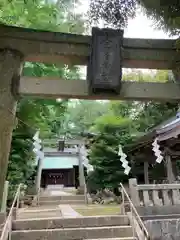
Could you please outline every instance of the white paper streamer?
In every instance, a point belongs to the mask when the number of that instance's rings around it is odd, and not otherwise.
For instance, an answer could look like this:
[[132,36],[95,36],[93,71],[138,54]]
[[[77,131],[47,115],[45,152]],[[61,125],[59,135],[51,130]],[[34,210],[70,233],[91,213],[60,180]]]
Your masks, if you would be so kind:
[[82,162],[85,167],[87,168],[87,172],[94,171],[94,169],[92,165],[90,163],[89,165],[89,160],[87,156],[88,156],[88,151],[83,144],[80,148],[80,152],[82,159],[83,162]]
[[128,165],[125,169],[124,173],[127,175],[129,175],[129,173],[131,169]]
[[40,138],[39,137],[39,131],[37,131],[34,136],[33,139],[34,140],[33,145],[34,145],[33,152],[35,153],[36,157],[36,161],[40,160],[39,159],[43,160],[44,158],[44,153],[41,149],[42,147],[40,143],[42,142]]
[[129,175],[129,173],[131,169],[128,164],[128,161],[126,160],[127,156],[124,152],[123,154],[122,146],[120,145],[119,144],[118,156],[120,156],[120,161],[122,162],[122,166],[124,169],[124,174]]
[[152,144],[153,148],[152,149],[156,157],[156,161],[157,163],[161,163],[163,159],[163,156],[161,155],[162,153],[160,149],[160,145],[158,144],[157,137]]
[[33,144],[35,148],[36,149],[40,150],[42,146],[37,142],[34,142]]

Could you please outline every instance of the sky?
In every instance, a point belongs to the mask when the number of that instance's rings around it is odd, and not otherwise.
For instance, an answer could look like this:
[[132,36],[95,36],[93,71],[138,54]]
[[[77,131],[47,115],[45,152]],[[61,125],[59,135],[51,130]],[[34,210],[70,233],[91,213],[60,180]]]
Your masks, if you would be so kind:
[[[152,20],[148,19],[143,13],[138,10],[136,18],[129,20],[128,26],[127,29],[124,30],[124,37],[133,38],[154,38],[158,39],[158,38],[162,39],[163,38],[167,39],[169,38],[167,34],[162,31],[158,30],[155,30],[154,24]],[[78,12],[84,13],[87,12],[90,0],[81,0],[81,6],[78,7]]]
[[138,13],[136,18],[131,20],[129,20],[128,26],[124,33],[124,37],[135,38],[154,38],[159,39],[164,38],[168,39],[169,38],[167,34],[164,32],[159,30],[155,30],[153,21],[149,19],[144,15],[142,13]]

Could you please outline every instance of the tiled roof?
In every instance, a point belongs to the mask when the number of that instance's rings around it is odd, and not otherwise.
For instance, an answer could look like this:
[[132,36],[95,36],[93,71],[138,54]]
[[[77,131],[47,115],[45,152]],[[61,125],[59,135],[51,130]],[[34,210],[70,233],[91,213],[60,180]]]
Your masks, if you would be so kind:
[[159,141],[161,141],[176,137],[180,134],[180,120],[179,113],[177,113],[177,115],[173,118],[175,119],[173,119],[167,123],[163,125],[161,125],[161,127],[156,129],[156,131]]
[[43,161],[42,168],[43,169],[69,169],[74,167],[72,166],[78,166],[78,157],[74,156],[61,156],[59,157],[45,157]]
[[180,118],[177,118],[167,124],[162,126],[162,127],[156,130],[158,134],[159,133],[165,132],[171,130],[176,127],[180,125]]

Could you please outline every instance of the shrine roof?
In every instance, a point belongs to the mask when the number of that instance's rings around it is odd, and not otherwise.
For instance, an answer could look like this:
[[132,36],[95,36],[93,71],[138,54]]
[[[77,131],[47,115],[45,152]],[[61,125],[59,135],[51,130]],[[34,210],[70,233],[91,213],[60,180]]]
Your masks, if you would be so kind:
[[[44,153],[56,153],[61,152],[56,149],[58,148],[45,147],[44,149]],[[64,151],[62,152],[67,153],[77,153],[77,149],[75,148],[64,148]]]
[[74,156],[61,156],[57,157],[45,157],[42,164],[42,169],[70,169],[74,167],[72,166],[78,166],[78,157]]
[[126,148],[130,150],[127,152],[133,152],[135,149],[140,148],[152,143],[153,139],[158,138],[158,141],[162,141],[167,140],[172,138],[176,138],[179,134],[180,136],[180,113],[179,111],[176,115],[162,122],[161,124],[157,125],[154,127],[148,132],[142,136],[136,139],[135,142],[125,147]]
[[175,119],[173,119],[167,123],[162,125],[160,128],[156,129],[156,134],[159,141],[163,141],[168,139],[175,138],[179,135],[180,135],[180,120],[179,113],[177,113],[175,117],[173,118]]

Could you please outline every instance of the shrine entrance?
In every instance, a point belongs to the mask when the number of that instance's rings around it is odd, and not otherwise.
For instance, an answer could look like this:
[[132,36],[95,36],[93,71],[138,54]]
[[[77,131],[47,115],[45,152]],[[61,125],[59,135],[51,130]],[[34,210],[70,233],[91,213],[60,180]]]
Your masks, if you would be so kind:
[[50,185],[65,185],[67,181],[66,179],[67,177],[65,173],[66,172],[56,172],[58,173],[54,172],[49,172],[47,175],[47,184]]
[[71,170],[72,169],[59,169],[55,170],[51,169],[47,169],[42,171],[42,175],[41,186],[47,187],[45,186],[50,185],[56,185],[69,186],[73,186],[74,184],[73,174]]
[[[1,76],[0,85],[0,116],[1,120],[0,129],[1,134],[0,143],[0,167],[1,171],[0,178],[0,198],[1,200],[7,170],[11,141],[12,133],[15,123],[16,104],[20,96],[28,96],[44,98],[59,98],[100,99],[133,100],[147,101],[151,100],[166,101],[180,100],[180,91],[179,84],[180,76],[179,72],[180,52],[176,50],[176,40],[152,39],[137,39],[123,38],[123,30],[103,29],[92,28],[92,36],[47,32],[15,27],[0,25],[0,72]],[[27,77],[21,76],[22,66],[25,61],[34,62],[66,64],[71,66],[76,65],[82,65],[87,66],[87,80],[76,80],[70,81],[65,79],[51,78],[47,77],[39,78]],[[176,82],[167,82],[163,83],[149,82],[122,81],[122,68],[169,69],[173,71]]]

